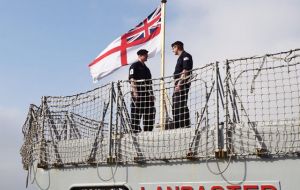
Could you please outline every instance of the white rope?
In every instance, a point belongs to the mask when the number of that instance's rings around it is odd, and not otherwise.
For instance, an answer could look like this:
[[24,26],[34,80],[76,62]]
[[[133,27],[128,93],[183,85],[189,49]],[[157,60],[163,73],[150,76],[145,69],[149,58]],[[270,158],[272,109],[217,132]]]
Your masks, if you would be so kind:
[[247,173],[247,167],[246,169],[247,165],[247,161],[244,157],[244,171],[243,180],[242,178],[239,182],[235,183],[232,182],[227,179],[223,174],[223,172],[221,175],[225,182],[226,181],[228,184],[233,185],[239,185],[244,184],[242,183],[246,181]]
[[[97,175],[100,180],[104,182],[107,182],[115,178],[115,176],[118,166],[117,161],[116,163],[113,170],[112,171],[112,176],[106,179],[102,177],[101,176],[99,170],[99,166],[97,162],[97,170],[96,168],[97,172]],[[111,168],[112,170],[112,167]]]
[[50,189],[51,182],[50,179],[50,170],[47,170],[48,176],[48,184],[46,188],[44,188],[42,187],[37,179],[37,165],[35,170],[34,165],[34,164],[33,161],[30,167],[31,168],[32,166],[33,175],[33,177],[34,175],[33,180],[31,184],[33,184],[35,182],[39,189],[42,190],[46,190]]

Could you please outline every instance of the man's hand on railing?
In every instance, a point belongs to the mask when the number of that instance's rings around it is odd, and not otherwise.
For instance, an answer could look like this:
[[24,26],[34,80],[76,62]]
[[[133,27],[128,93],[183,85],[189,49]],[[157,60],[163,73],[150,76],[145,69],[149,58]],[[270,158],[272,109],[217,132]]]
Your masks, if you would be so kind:
[[181,87],[180,86],[180,81],[175,87],[175,92],[179,92]]
[[136,101],[138,97],[138,93],[135,91],[133,91],[132,96],[133,100]]

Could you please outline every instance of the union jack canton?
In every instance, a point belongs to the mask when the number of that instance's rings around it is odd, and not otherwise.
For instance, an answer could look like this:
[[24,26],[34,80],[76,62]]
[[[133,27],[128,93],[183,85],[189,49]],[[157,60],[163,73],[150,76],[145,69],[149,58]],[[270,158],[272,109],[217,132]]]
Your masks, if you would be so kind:
[[[97,80],[105,76],[120,67],[134,63],[132,62],[136,57],[136,52],[137,48],[144,48],[148,50],[150,55],[151,52],[157,53],[158,49],[160,50],[160,42],[157,42],[158,39],[155,37],[159,36],[161,29],[161,5],[151,13],[151,14],[134,28],[130,30],[114,41],[102,52],[101,52],[97,58],[92,61],[89,65],[93,78]],[[116,60],[119,64],[112,63],[112,60]],[[98,65],[102,63],[102,66]]]

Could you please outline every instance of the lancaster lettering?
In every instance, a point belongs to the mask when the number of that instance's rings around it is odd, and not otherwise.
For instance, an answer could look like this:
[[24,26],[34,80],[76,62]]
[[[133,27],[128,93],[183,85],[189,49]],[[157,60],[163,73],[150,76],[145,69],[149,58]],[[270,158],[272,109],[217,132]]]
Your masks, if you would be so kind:
[[[278,190],[275,186],[271,185],[254,185],[250,184],[252,185],[236,185],[222,186],[218,185],[212,186],[208,188],[200,185],[198,187],[188,186],[168,186],[164,188],[160,186],[157,186],[156,190]],[[152,189],[146,189],[145,187],[141,187],[141,189],[139,190],[154,190]]]

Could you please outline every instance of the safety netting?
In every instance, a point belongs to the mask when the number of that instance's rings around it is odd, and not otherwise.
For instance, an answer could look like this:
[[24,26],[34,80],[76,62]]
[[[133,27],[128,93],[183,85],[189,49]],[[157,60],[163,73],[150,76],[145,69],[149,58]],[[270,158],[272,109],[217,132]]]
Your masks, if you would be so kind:
[[124,80],[111,83],[87,92],[71,96],[43,96],[40,106],[31,105],[23,128],[24,142],[21,151],[23,165],[26,170],[35,161],[43,168],[93,164],[122,163],[141,163],[180,160],[210,159],[217,157],[255,155],[263,156],[282,155],[299,155],[300,147],[300,101],[300,49],[262,56],[228,60],[222,63],[212,63],[188,72],[183,75],[146,80]]
[[[216,113],[215,109],[216,105],[214,93],[215,91],[215,78],[216,68],[215,64],[211,64],[204,67],[191,71],[182,82],[179,89],[176,90],[174,84],[174,77],[167,77],[160,79],[134,81],[119,81],[118,86],[118,94],[119,100],[117,104],[118,112],[118,121],[117,126],[120,126],[119,130],[116,130],[117,136],[115,143],[118,161],[127,162],[133,161],[140,162],[138,161],[173,159],[182,159],[198,157],[206,157],[213,156],[216,145],[216,137],[214,128],[216,127]],[[134,96],[135,91],[137,92]]]
[[253,154],[257,153],[267,155],[280,154],[284,155],[289,154],[299,153],[300,141],[300,128],[299,124],[300,114],[300,57],[299,50],[293,50],[291,51],[274,54],[269,54],[259,57],[254,57],[231,60],[227,60],[226,67],[227,71],[226,90],[228,99],[227,104],[228,108],[227,113],[227,137],[228,147],[233,153],[241,155]]

